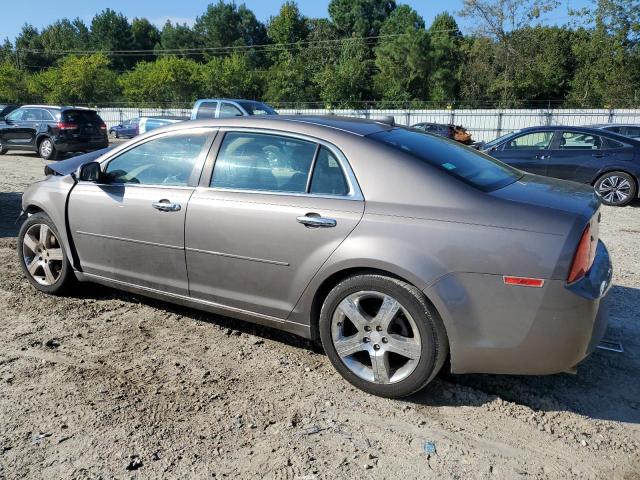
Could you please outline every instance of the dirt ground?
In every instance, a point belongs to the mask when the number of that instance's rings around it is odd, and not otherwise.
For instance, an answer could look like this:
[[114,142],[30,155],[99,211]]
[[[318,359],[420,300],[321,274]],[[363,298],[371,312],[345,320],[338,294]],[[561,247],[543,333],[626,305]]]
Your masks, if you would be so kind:
[[640,218],[640,202],[625,208],[604,208],[601,238],[607,243],[615,263],[615,285],[611,291],[612,317],[607,337],[624,343],[624,354],[597,350],[574,374],[532,377],[481,375],[441,375],[424,391],[402,402],[368,396],[342,380],[319,350],[300,338],[265,328],[95,286],[86,286],[70,298],[55,298],[36,292],[22,276],[14,249],[21,190],[42,176],[43,161],[32,155],[0,156],[0,478],[244,478],[305,479],[374,478],[458,478],[462,479],[599,478],[640,479]]

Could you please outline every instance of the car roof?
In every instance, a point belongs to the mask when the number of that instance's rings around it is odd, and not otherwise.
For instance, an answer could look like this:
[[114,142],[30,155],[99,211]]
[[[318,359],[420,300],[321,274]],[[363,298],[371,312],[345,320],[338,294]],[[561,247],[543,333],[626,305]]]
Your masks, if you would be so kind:
[[19,108],[40,108],[47,109],[64,111],[73,110],[96,111],[93,109],[85,107],[65,106],[46,105],[38,104],[31,105],[23,105]]
[[592,126],[582,126],[560,125],[552,125],[548,126],[540,126],[528,127],[516,130],[504,136],[505,141],[514,135],[520,135],[527,132],[546,131],[560,131],[567,130],[578,133],[587,133],[596,134],[601,137],[605,137],[617,140],[617,141],[625,143],[630,143],[635,146],[640,146],[640,141],[624,135],[606,130],[599,129]]
[[609,127],[639,127],[640,125],[639,124],[627,123],[606,123],[602,124],[597,124],[589,125],[586,127],[601,129]]
[[223,98],[207,98],[205,99],[199,99],[195,102],[197,103],[201,102],[214,101],[218,101],[237,102],[235,103],[242,102],[246,102],[258,104],[264,104],[266,103],[261,101],[255,100],[245,99]]

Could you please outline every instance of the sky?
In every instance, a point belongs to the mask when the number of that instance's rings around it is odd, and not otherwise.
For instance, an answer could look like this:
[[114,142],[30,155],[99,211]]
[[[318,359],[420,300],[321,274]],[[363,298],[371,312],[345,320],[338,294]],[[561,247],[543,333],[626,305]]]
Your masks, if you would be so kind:
[[[23,25],[28,22],[40,29],[58,19],[79,17],[89,24],[94,15],[106,8],[111,8],[122,13],[131,19],[135,17],[145,17],[158,26],[163,25],[167,19],[184,23],[192,24],[198,16],[202,14],[209,3],[214,3],[214,0],[111,0],[107,1],[61,0],[52,3],[44,0],[24,0],[20,1],[0,0],[4,3],[0,17],[0,40],[7,37],[13,41]],[[398,0],[399,4],[408,4],[421,14],[428,26],[437,13],[448,11],[457,18],[463,31],[473,28],[473,20],[460,20],[456,14],[462,6],[462,0]],[[279,0],[244,0],[245,4],[255,13],[259,20],[266,22],[270,16],[276,15],[283,1]],[[297,0],[301,13],[309,17],[326,17],[329,0]],[[568,7],[577,8],[587,5],[590,0],[563,0],[560,8],[555,12],[550,23],[564,23],[568,21],[567,14]],[[243,0],[237,0],[236,4],[242,4]],[[7,9],[9,1],[12,6]]]

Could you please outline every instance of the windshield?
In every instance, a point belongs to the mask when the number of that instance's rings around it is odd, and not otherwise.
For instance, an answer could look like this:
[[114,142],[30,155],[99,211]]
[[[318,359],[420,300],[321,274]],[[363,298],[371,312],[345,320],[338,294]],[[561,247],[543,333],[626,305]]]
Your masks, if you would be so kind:
[[413,130],[398,128],[392,130],[379,132],[367,137],[406,153],[435,167],[448,174],[484,191],[492,191],[510,184],[522,177],[521,172],[491,157],[447,139]]
[[507,138],[519,132],[521,130],[515,130],[517,131],[510,132],[482,145],[482,149],[487,149],[497,145]]
[[252,102],[242,101],[238,102],[247,112],[250,115],[277,115],[276,111],[267,105],[259,102]]

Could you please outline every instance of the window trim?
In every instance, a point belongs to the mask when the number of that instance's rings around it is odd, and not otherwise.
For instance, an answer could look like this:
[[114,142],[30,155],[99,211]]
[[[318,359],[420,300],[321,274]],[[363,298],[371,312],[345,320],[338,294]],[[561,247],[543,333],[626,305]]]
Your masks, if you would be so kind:
[[[364,201],[364,197],[351,167],[346,157],[338,147],[326,141],[319,138],[297,133],[262,128],[240,127],[220,127],[217,135],[210,150],[204,170],[198,187],[216,191],[240,193],[315,198],[340,199],[354,201]],[[225,134],[230,133],[254,133],[291,138],[315,143],[317,145],[308,178],[309,182],[315,168],[315,162],[321,146],[327,148],[334,156],[338,162],[347,183],[349,190],[346,195],[315,194],[304,192],[284,192],[264,190],[238,189],[211,186],[211,181],[213,177],[213,173]]]
[[[520,132],[506,139],[500,146],[500,150],[505,151],[513,151],[534,150],[538,151],[547,150],[552,150],[556,136],[556,131],[549,129],[541,129],[541,130],[522,132]],[[515,140],[529,135],[540,134],[542,133],[551,133],[551,137],[548,144],[545,148],[507,148],[508,144]]]
[[[595,133],[587,132],[583,132],[576,130],[566,130],[562,129],[557,131],[557,142],[555,150],[561,152],[581,152],[596,151],[605,150],[602,147],[603,142],[602,140],[603,136]],[[586,136],[592,136],[596,140],[600,139],[600,146],[597,148],[574,148],[564,149],[561,144],[564,134],[568,133],[581,135]]]
[[138,184],[132,183],[100,183],[78,180],[78,184],[90,184],[103,187],[107,186],[111,187],[116,186],[123,188],[135,187],[136,188],[187,189],[192,190],[198,186],[200,180],[209,154],[218,132],[218,129],[214,127],[196,127],[194,128],[187,128],[166,132],[157,133],[141,139],[132,144],[125,144],[124,148],[112,152],[108,152],[106,157],[102,157],[96,160],[100,164],[102,173],[104,172],[108,164],[123,154],[150,141],[162,138],[190,134],[206,134],[206,139],[191,173],[187,185]]

